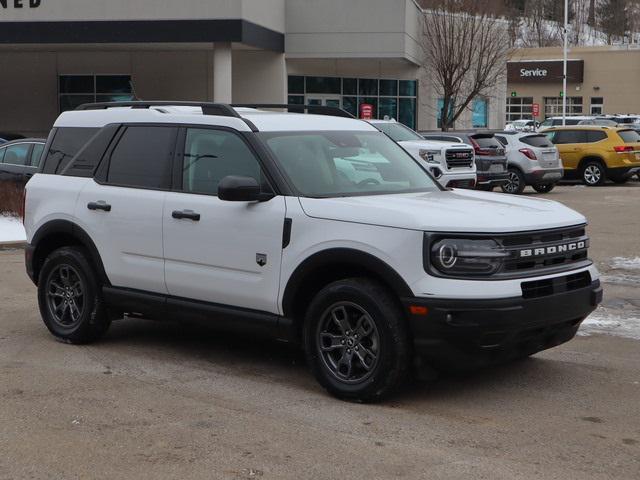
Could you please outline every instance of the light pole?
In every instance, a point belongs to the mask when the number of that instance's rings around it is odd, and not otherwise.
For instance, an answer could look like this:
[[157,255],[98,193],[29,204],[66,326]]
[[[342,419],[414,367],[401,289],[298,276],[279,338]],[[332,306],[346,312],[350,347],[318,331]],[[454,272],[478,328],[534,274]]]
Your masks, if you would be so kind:
[[564,34],[563,59],[563,79],[562,102],[563,103],[562,110],[562,125],[565,126],[566,124],[567,91],[567,66],[568,44],[568,20],[569,16],[568,13],[569,1],[565,0],[564,11],[564,26],[563,30]]

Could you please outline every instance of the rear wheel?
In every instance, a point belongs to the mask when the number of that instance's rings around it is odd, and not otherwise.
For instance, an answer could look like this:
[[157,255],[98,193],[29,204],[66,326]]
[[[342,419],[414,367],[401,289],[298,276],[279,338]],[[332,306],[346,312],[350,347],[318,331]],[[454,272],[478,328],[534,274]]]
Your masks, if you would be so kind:
[[340,398],[367,402],[379,400],[392,393],[403,381],[408,370],[410,354],[410,344],[404,316],[395,299],[382,285],[365,278],[353,278],[335,282],[322,289],[312,301],[306,316],[304,332],[307,361],[318,382],[332,394]]
[[509,180],[505,183],[501,185],[501,188],[504,193],[513,194],[521,194],[524,190],[526,185],[524,176],[520,170],[513,168],[508,168],[508,176]]
[[582,168],[581,173],[582,180],[584,184],[588,186],[592,186],[603,185],[606,181],[606,172],[601,162],[596,160],[590,160],[585,163]]
[[89,343],[103,336],[110,326],[110,322],[93,269],[84,250],[76,247],[63,247],[51,253],[45,262],[39,274],[38,291],[38,298],[41,315],[45,324],[51,333],[60,340],[75,344]]
[[541,193],[548,193],[552,191],[555,187],[557,185],[553,184],[534,184],[536,185],[532,185],[532,187],[536,192]]

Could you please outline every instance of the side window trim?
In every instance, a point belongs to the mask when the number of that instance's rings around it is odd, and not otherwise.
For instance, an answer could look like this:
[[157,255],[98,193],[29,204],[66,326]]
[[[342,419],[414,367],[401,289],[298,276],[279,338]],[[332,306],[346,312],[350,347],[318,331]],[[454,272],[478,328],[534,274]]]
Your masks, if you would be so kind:
[[217,197],[217,194],[185,191],[184,186],[184,159],[187,137],[187,132],[189,129],[202,130],[223,131],[236,136],[242,141],[257,162],[266,183],[271,191],[262,193],[278,193],[274,187],[275,183],[268,168],[255,147],[242,133],[232,128],[224,126],[208,125],[185,125],[181,127],[177,137],[177,144],[174,157],[172,181],[173,179],[172,191],[179,193],[194,195],[201,195]]

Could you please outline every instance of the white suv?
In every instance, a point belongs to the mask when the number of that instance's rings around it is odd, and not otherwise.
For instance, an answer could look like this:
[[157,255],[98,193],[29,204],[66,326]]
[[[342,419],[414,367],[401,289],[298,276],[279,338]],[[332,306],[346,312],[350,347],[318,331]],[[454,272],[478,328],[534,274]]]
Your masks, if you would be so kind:
[[404,148],[415,158],[424,163],[424,165],[437,180],[442,185],[447,188],[474,188],[476,184],[476,169],[474,149],[469,145],[458,143],[429,140],[402,124],[394,120],[370,120],[369,122]]
[[103,336],[112,321],[130,316],[190,321],[287,340],[304,346],[310,368],[325,388],[338,397],[372,401],[392,392],[413,366],[475,366],[525,356],[570,340],[602,298],[598,272],[588,257],[584,216],[553,202],[464,190],[447,191],[431,178],[420,163],[372,125],[351,118],[266,111],[215,104],[128,103],[88,105],[60,115],[48,139],[42,170],[27,184],[25,225],[29,243],[25,251],[27,273],[36,284],[42,319],[53,335],[70,343],[87,343]]

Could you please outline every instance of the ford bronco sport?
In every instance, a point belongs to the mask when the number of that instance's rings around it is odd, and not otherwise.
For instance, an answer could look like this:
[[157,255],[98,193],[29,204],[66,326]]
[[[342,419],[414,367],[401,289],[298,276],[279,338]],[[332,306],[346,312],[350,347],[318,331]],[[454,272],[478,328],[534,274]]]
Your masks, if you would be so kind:
[[428,366],[479,365],[523,357],[568,341],[602,298],[599,274],[587,255],[588,243],[583,216],[555,202],[441,187],[417,160],[369,123],[346,117],[271,111],[217,104],[179,104],[158,101],[86,105],[60,115],[48,139],[42,169],[26,186],[26,270],[38,288],[38,301],[43,321],[53,335],[75,345],[103,337],[112,320],[129,316],[195,321],[296,342],[304,347],[310,369],[326,390],[339,397],[372,402],[394,391],[410,370]]

